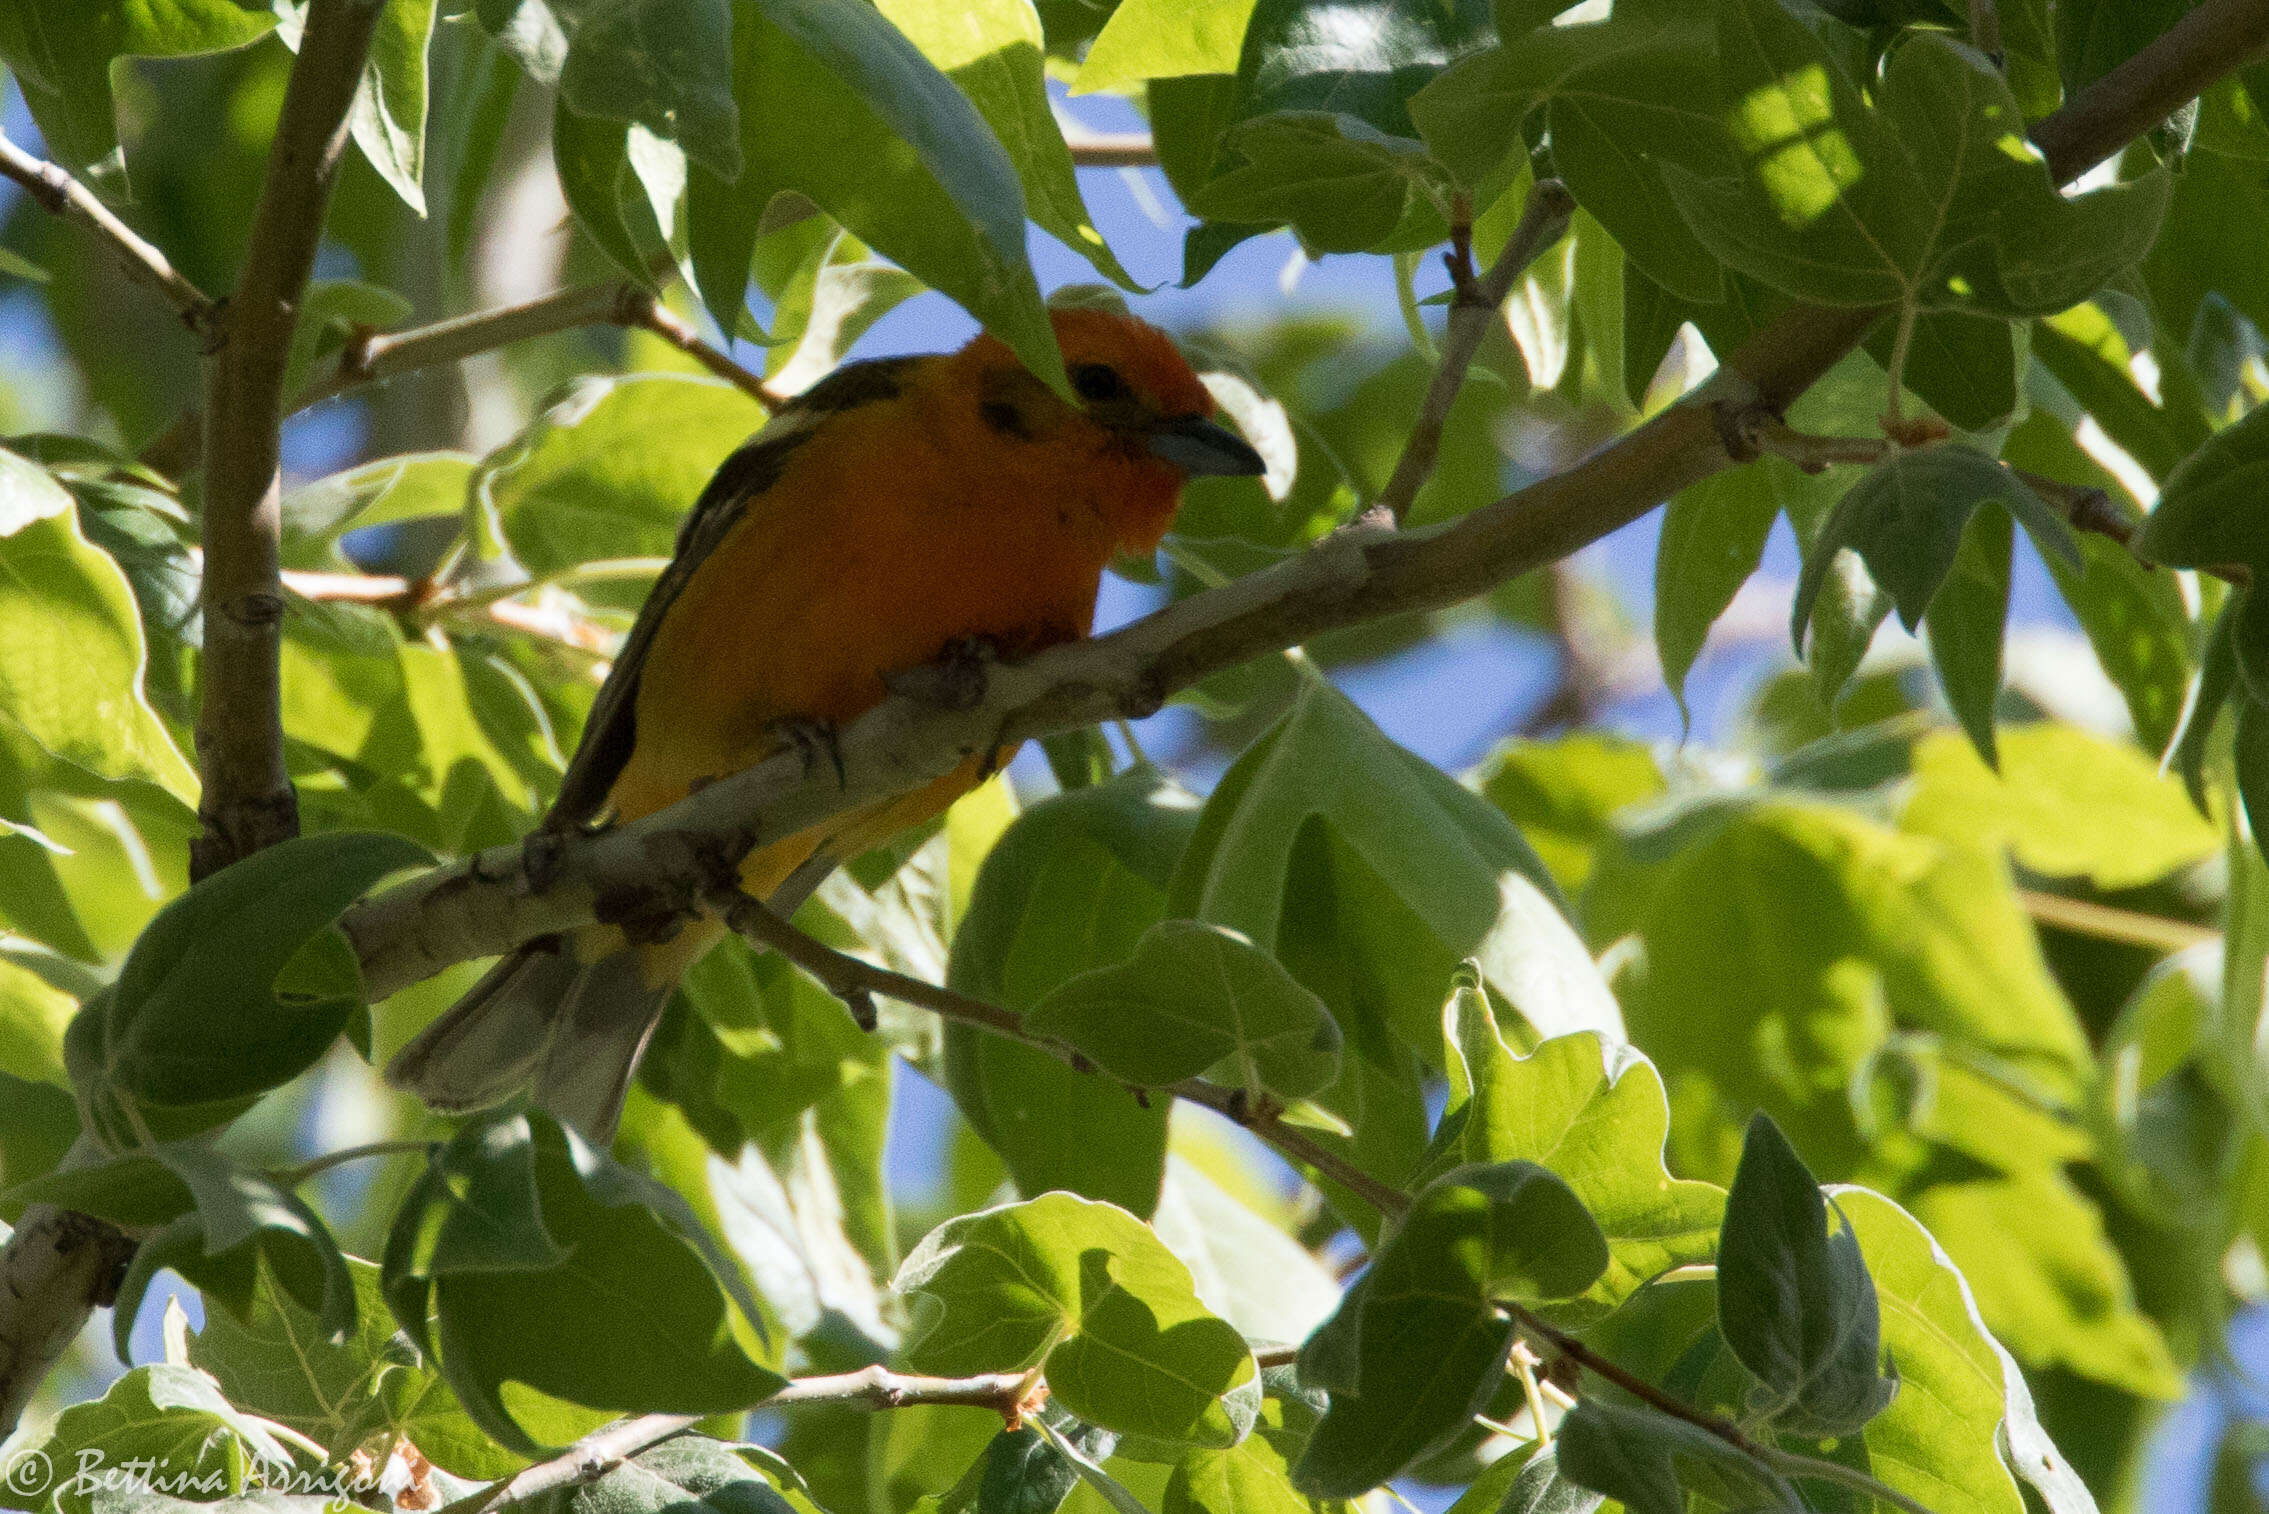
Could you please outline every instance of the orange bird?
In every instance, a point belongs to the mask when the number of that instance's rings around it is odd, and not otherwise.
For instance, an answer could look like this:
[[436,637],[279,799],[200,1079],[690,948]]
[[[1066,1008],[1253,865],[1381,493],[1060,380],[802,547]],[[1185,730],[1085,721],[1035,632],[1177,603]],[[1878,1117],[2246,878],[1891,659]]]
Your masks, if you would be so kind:
[[[1015,656],[1089,633],[1101,572],[1115,552],[1149,553],[1170,526],[1187,476],[1261,473],[1259,454],[1212,419],[1213,399],[1168,338],[1141,321],[1097,309],[1062,309],[1051,316],[1078,404],[1068,403],[1031,374],[998,339],[982,335],[957,352],[847,365],[789,404],[718,469],[682,528],[673,561],[646,603],[600,692],[545,828],[594,827],[659,811],[699,786],[856,717],[886,697],[885,674],[926,664],[973,637]],[[388,1079],[442,1110],[479,1108],[531,1086],[537,1102],[602,1142],[612,1136],[636,1062],[681,974],[723,935],[721,923],[701,919],[664,943],[634,944],[612,925],[521,946],[391,1062]],[[741,868],[743,887],[787,914],[836,866],[943,810],[984,770],[977,758],[926,786],[753,850]]]

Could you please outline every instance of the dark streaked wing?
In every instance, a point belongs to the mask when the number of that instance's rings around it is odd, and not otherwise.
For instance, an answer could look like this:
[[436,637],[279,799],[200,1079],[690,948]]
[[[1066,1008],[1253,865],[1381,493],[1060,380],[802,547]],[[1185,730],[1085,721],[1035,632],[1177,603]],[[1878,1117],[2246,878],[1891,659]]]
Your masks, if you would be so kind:
[[643,605],[595,700],[557,796],[543,823],[545,830],[570,830],[598,817],[635,744],[636,695],[645,655],[676,599],[750,505],[778,482],[793,451],[835,413],[900,395],[910,367],[921,359],[896,357],[843,366],[782,408],[756,436],[726,459],[709,482],[681,527],[672,561]]

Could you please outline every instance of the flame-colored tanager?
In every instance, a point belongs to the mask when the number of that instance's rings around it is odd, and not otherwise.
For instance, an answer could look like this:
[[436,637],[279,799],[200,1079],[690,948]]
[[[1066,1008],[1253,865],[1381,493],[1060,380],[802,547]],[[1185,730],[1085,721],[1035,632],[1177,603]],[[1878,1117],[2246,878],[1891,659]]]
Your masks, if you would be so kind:
[[[647,601],[598,696],[546,827],[579,829],[642,816],[882,701],[888,673],[924,665],[971,638],[1018,656],[1089,632],[1102,571],[1115,552],[1150,552],[1170,525],[1189,475],[1261,473],[1259,454],[1213,420],[1212,397],[1168,338],[1138,319],[1094,309],[1060,309],[1051,316],[1077,404],[1043,385],[997,339],[982,335],[954,353],[849,364],[790,403],[721,466],[683,525],[674,559]],[[393,1059],[387,1076],[441,1109],[481,1108],[529,1086],[539,1103],[601,1141],[612,1135],[636,1062],[680,976],[724,931],[707,918],[658,943],[632,943],[618,926],[600,925],[520,947]],[[927,786],[756,848],[741,865],[742,887],[787,913],[833,868],[943,810],[1006,753],[975,758]]]

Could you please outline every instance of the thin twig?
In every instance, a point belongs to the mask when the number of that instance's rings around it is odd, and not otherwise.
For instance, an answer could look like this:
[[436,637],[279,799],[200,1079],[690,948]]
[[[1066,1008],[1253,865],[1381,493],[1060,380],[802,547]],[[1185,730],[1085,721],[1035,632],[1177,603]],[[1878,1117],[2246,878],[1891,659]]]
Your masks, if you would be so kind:
[[281,1187],[294,1188],[325,1172],[347,1164],[385,1156],[429,1152],[434,1143],[418,1139],[402,1138],[376,1141],[328,1152],[292,1167],[279,1170],[271,1174]]
[[1573,198],[1559,180],[1545,179],[1533,186],[1521,219],[1503,251],[1487,272],[1475,278],[1471,259],[1469,226],[1454,227],[1453,249],[1447,257],[1457,297],[1451,307],[1441,344],[1441,358],[1393,473],[1373,506],[1399,523],[1405,519],[1435,467],[1444,431],[1473,359],[1496,314],[1525,268],[1564,234],[1575,207]]
[[1075,167],[1139,167],[1155,165],[1158,161],[1154,142],[1148,133],[1090,133],[1074,129],[1064,133]]
[[216,304],[173,265],[164,253],[133,230],[71,173],[60,165],[31,155],[0,133],[0,174],[22,186],[34,202],[51,214],[80,223],[103,243],[127,277],[159,291],[174,307],[190,330],[203,334],[212,321]]
[[732,358],[728,353],[703,339],[693,324],[665,306],[650,291],[628,284],[623,286],[622,304],[615,318],[618,325],[647,330],[695,360],[714,375],[726,379],[754,398],[768,413],[777,412],[786,401],[767,387],[761,377]]
[[2164,952],[2177,952],[2221,939],[2218,930],[2189,922],[2037,890],[2020,889],[2017,896],[2033,920],[2079,935]]
[[298,831],[297,803],[284,756],[279,659],[284,602],[280,573],[280,432],[286,361],[348,135],[348,119],[381,8],[376,0],[310,0],[298,55],[292,66],[235,293],[214,325],[206,388],[205,455],[210,461],[203,499],[203,642],[197,734],[201,833],[191,847],[191,876],[198,879]]
[[[1094,1070],[1086,1058],[1068,1044],[1030,1033],[1016,1011],[888,969],[830,947],[803,932],[734,886],[713,890],[709,901],[728,927],[804,969],[852,1009],[855,1016],[871,1029],[873,996],[887,997],[1046,1051],[1083,1070]],[[1282,1110],[1266,1100],[1255,1101],[1242,1089],[1231,1089],[1192,1078],[1154,1090],[1212,1109],[1252,1132],[1288,1158],[1334,1180],[1388,1216],[1408,1210],[1408,1196],[1368,1174],[1283,1121]]]
[[1730,1420],[1687,1404],[1590,1348],[1582,1340],[1554,1325],[1516,1301],[1500,1300],[1500,1306],[1513,1316],[1520,1329],[1550,1348],[1554,1355],[1590,1371],[1654,1409],[1700,1429],[1745,1454],[1762,1459],[1766,1451]]
[[[651,292],[629,279],[607,279],[560,290],[530,301],[394,332],[365,332],[349,342],[329,369],[287,402],[287,414],[296,414],[359,388],[427,368],[450,364],[524,341],[591,326],[637,326],[652,330],[747,391],[770,411],[782,402],[752,373],[697,336],[690,325],[654,301]],[[143,448],[139,460],[162,473],[177,477],[199,464],[199,414],[191,410]]]

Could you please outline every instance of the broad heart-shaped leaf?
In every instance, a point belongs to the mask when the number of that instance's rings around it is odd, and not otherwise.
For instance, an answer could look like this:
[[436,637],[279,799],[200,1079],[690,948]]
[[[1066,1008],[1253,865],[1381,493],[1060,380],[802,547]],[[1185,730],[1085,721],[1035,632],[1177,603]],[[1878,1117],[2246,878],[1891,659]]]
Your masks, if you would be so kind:
[[33,1501],[18,1502],[26,1492],[51,1496],[36,1505],[74,1514],[120,1505],[105,1496],[100,1475],[76,1483],[72,1476],[85,1463],[114,1472],[142,1459],[182,1487],[195,1487],[223,1499],[243,1492],[254,1469],[289,1475],[296,1462],[283,1443],[255,1417],[230,1404],[210,1377],[192,1367],[163,1363],[133,1369],[121,1377],[99,1398],[65,1408],[47,1439],[35,1447],[53,1476],[53,1487],[5,1489],[0,1495],[13,1507],[35,1507]]
[[1190,921],[1163,921],[1145,934],[1127,963],[1078,975],[1056,989],[1024,1018],[1027,1030],[1067,1040],[1116,1077],[1139,1086],[1165,1085],[1213,1069],[1215,1078],[1252,1091],[1299,1099],[1329,1086],[1339,1074],[1340,1033],[1322,1002],[1274,960],[1234,931]]
[[1557,905],[1557,888],[1517,832],[1492,805],[1388,740],[1369,719],[1321,679],[1306,680],[1288,715],[1240,756],[1215,789],[1175,876],[1168,912],[1237,929],[1283,963],[1330,1007],[1349,1044],[1342,1077],[1323,1100],[1356,1128],[1349,1154],[1382,1179],[1400,1184],[1414,1172],[1425,1142],[1411,1057],[1434,1055],[1439,1043],[1439,987],[1467,957],[1478,961],[1483,978],[1544,1035],[1590,1028],[1620,1033],[1620,1016],[1583,944]]
[[1759,1381],[1750,1398],[1752,1412],[1795,1434],[1816,1439],[1839,1438],[1861,1428],[1890,1402],[1898,1387],[1896,1376],[1883,1374],[1877,1299],[1850,1224],[1832,1216],[1816,1182],[1768,1115],[1760,1111],[1750,1122],[1739,1167],[1725,1203],[1725,1218],[1717,1259],[1719,1323],[1725,1343]]
[[1632,1514],[1687,1514],[1689,1489],[1700,1494],[1715,1507],[1796,1512],[1810,1507],[1785,1478],[1757,1458],[1697,1426],[1651,1408],[1586,1397],[1562,1422],[1556,1444],[1557,1466],[1571,1481],[1615,1499]]
[[2269,566],[2269,529],[2258,503],[2269,488],[2269,417],[2258,407],[2190,453],[2164,482],[2157,505],[2146,519],[2137,549],[2150,561],[2178,568],[2201,568],[2234,563]]
[[515,440],[494,452],[470,483],[476,532],[492,521],[521,565],[539,576],[611,556],[669,556],[685,513],[722,460],[764,425],[766,413],[746,393],[724,382],[673,373],[574,380]]
[[[1668,6],[1629,14],[1621,7],[1604,23],[1534,29],[1456,64],[1412,99],[1409,110],[1430,151],[1465,185],[1478,186],[1511,155],[1527,156],[1524,124],[1541,108],[1556,172],[1581,204],[1652,281],[1694,301],[1717,302],[1724,292],[1718,264],[1681,217],[1664,184],[1662,164],[1678,163],[1709,180],[1732,175],[1739,166],[1712,97],[1715,41],[1707,16]],[[1642,385],[1653,371],[1628,376]]]
[[1828,1193],[1859,1245],[1878,1300],[1884,1348],[1899,1370],[1901,1390],[1863,1432],[1872,1476],[1943,1514],[2016,1514],[2026,1506],[2011,1472],[2033,1484],[2056,1514],[2093,1514],[2093,1500],[2072,1501],[2075,1474],[2040,1428],[2022,1372],[1985,1329],[1963,1275],[1920,1222],[1887,1198],[1862,1188],[1834,1187]]
[[244,5],[237,0],[172,0],[159,6],[127,0],[20,0],[0,11],[0,59],[12,70],[50,155],[78,174],[103,167],[118,149],[111,76],[113,62],[125,56],[174,56],[230,49],[258,39],[277,23],[269,7]]
[[893,1285],[903,1294],[918,1295],[916,1326],[904,1354],[909,1369],[953,1376],[1041,1367],[1053,1398],[1071,1413],[1094,1425],[1151,1440],[1219,1447],[1234,1445],[1252,1428],[1261,1398],[1259,1375],[1243,1337],[1197,1302],[1188,1271],[1138,1219],[1114,1206],[1055,1193],[953,1220],[935,1230],[910,1254]]
[[1508,1299],[1530,1306],[1573,1298],[1593,1286],[1609,1263],[1607,1244],[1578,1196],[1559,1176],[1528,1161],[1457,1167],[1428,1185],[1335,1313],[1301,1349],[1301,1376],[1330,1390],[1330,1405],[1293,1470],[1295,1486],[1317,1497],[1352,1498],[1388,1480],[1422,1454],[1464,1430],[1498,1385],[1511,1341],[1513,1325],[1496,1301]]
[[[783,1381],[767,1364],[762,1308],[677,1194],[620,1166],[545,1115],[502,1110],[473,1120],[442,1149],[396,1214],[382,1264],[382,1286],[397,1322],[422,1346],[433,1336],[447,1382],[480,1427],[510,1449],[533,1456],[543,1449],[526,1421],[534,1397],[605,1411],[709,1414],[746,1410],[776,1391]],[[561,1421],[556,1405],[544,1405],[546,1422]],[[567,1318],[581,1322],[572,1332],[556,1328]]]
[[[1049,798],[1022,814],[986,855],[952,944],[946,981],[956,989],[1026,1013],[1073,976],[1126,961],[1165,911],[1168,883],[1199,818],[1199,799],[1146,766],[1097,785]],[[1006,1163],[1021,1192],[1029,1196],[1061,1187],[1147,1216],[1158,1203],[1167,1145],[1166,1100],[1144,1110],[1131,1096],[1071,1070],[1049,1053],[974,1030],[948,1027],[945,1057],[946,1084],[973,1129]]]
[[1072,159],[1046,95],[1041,21],[1030,0],[881,0],[880,11],[969,97],[1015,163],[1033,221],[1085,258],[1108,279],[1130,290],[1139,288],[1107,246],[1085,209]]
[[[103,1118],[116,1118],[111,1101],[170,1108],[176,1127],[158,1133],[181,1136],[212,1122],[198,1117],[198,1110],[257,1095],[291,1080],[321,1057],[360,1005],[359,972],[333,923],[346,907],[387,874],[432,860],[424,849],[403,836],[374,832],[335,832],[287,840],[213,874],[161,910],[137,940],[111,990],[74,1022],[70,1046],[74,1076]],[[118,1129],[119,1145],[135,1145],[138,1122],[127,1118]]]
[[279,1285],[272,1270],[263,1266],[245,1312],[210,1311],[189,1344],[189,1363],[212,1376],[232,1404],[304,1435],[341,1461],[377,1432],[405,1437],[436,1465],[459,1477],[485,1480],[507,1475],[522,1463],[480,1432],[436,1371],[405,1344],[387,1310],[377,1265],[351,1256],[344,1260],[357,1302],[355,1329],[342,1339],[331,1339],[316,1317]]
[[1223,136],[1222,147],[1234,163],[1203,184],[1190,208],[1210,220],[1253,225],[1290,224],[1306,247],[1317,253],[1365,251],[1386,244],[1415,208],[1446,201],[1447,177],[1418,141],[1387,135],[1357,117],[1341,113],[1286,110],[1247,119]]
[[[689,172],[687,211],[692,235],[710,247],[710,268],[745,268],[775,194],[793,190],[820,207],[868,246],[955,300],[1013,349],[1036,375],[1059,388],[1065,384],[1060,357],[1026,253],[1026,202],[1015,164],[971,101],[874,8],[860,0],[760,0],[737,11],[732,47],[734,91],[741,104],[743,171],[730,182],[695,162]],[[704,286],[711,310],[738,311],[743,290]]]
[[2011,317],[2051,314],[2080,300],[2149,250],[2171,189],[2164,175],[2070,199],[2060,196],[2039,153],[2024,141],[2024,118],[2000,73],[1982,56],[1936,32],[1919,34],[1893,52],[1880,87],[1880,108],[1870,108],[1842,59],[1835,22],[1809,25],[1780,0],[1729,0],[1718,12],[1718,50],[1724,121],[1742,157],[1738,177],[1713,180],[1672,162],[1664,170],[1677,205],[1703,243],[1733,267],[1797,297],[1842,304],[1962,308]]
[[314,1318],[324,1338],[341,1338],[356,1325],[359,1303],[342,1255],[325,1224],[302,1199],[264,1174],[238,1167],[203,1143],[191,1141],[158,1145],[150,1153],[181,1181],[196,1206],[138,1249],[119,1287],[113,1321],[114,1343],[121,1360],[127,1360],[131,1331],[143,1297],[159,1270],[170,1267],[198,1287],[209,1303],[218,1303],[241,1318],[248,1318],[263,1262],[286,1293]]
[[83,535],[73,496],[44,469],[15,453],[0,449],[0,722],[16,727],[53,754],[104,777],[141,779],[158,785],[191,806],[198,793],[197,777],[144,695],[145,641],[130,585],[116,562]]
[[1681,1266],[1708,1261],[1715,1254],[1725,1192],[1711,1183],[1672,1178],[1662,1162],[1670,1115],[1659,1074],[1641,1054],[1588,1032],[1548,1039],[1526,1057],[1514,1057],[1503,1042],[1485,991],[1461,982],[1444,1007],[1444,1035],[1451,1092],[1428,1165],[1528,1160],[1544,1166],[1566,1181],[1603,1233],[1610,1253],[1607,1269],[1582,1295],[1549,1311],[1570,1326],[1580,1326],[1611,1312],[1648,1280]]
[[1287,1396],[1275,1391],[1276,1373],[1270,1373],[1271,1389],[1252,1433],[1235,1447],[1224,1450],[1196,1450],[1183,1456],[1172,1473],[1159,1506],[1162,1514],[1319,1514],[1316,1505],[1291,1486],[1290,1464],[1311,1433],[1318,1411],[1302,1396]]
[[1958,843],[2007,850],[2028,872],[2050,878],[2085,878],[2097,889],[2137,888],[2217,853],[2222,838],[2190,804],[2179,785],[2132,743],[2104,738],[2076,726],[2038,722],[2004,727],[1999,734],[2000,772],[1986,770],[1968,745],[1948,732],[1934,732],[1915,744],[1911,757],[1914,784],[1898,817],[1902,828]]
[[1890,593],[1906,628],[1915,630],[1954,564],[1970,519],[1984,504],[1997,503],[2025,524],[2044,548],[2077,565],[2078,549],[2071,528],[2010,471],[1966,444],[1948,444],[1902,453],[1872,469],[1842,497],[1811,544],[1794,602],[1791,634],[1800,650],[1833,555],[1844,548],[1859,553],[1875,582]]

